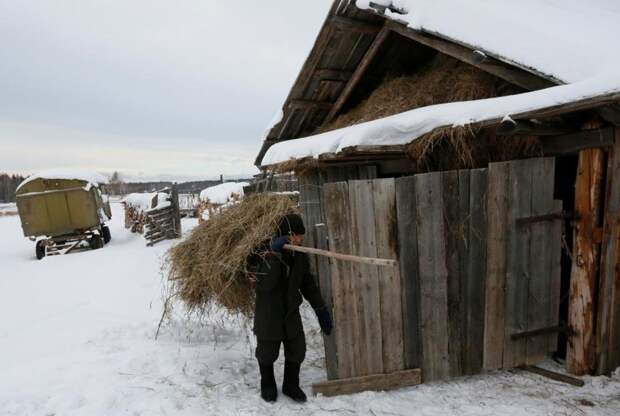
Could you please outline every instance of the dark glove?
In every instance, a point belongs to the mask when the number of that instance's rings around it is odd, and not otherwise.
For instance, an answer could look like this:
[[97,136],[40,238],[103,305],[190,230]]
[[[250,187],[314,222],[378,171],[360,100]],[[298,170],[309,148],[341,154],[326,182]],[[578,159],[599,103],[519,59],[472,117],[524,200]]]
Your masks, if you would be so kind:
[[324,334],[329,336],[331,334],[333,327],[333,322],[330,313],[326,307],[321,307],[323,308],[316,309],[315,312],[317,316],[320,326]]
[[272,239],[270,245],[271,250],[275,252],[281,253],[284,245],[289,243],[289,237],[285,236],[281,236]]

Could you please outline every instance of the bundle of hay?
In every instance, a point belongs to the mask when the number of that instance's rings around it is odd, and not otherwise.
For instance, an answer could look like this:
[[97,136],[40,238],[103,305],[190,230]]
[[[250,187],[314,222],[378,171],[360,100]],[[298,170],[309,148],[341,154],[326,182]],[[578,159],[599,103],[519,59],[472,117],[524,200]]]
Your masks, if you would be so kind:
[[273,236],[277,230],[278,223],[283,216],[292,213],[297,213],[297,208],[291,199],[286,196],[269,194],[253,194],[224,210],[216,213],[192,231],[186,239],[171,249],[168,254],[169,272],[168,277],[170,293],[168,299],[180,298],[191,313],[206,314],[213,305],[222,306],[232,313],[251,317],[255,299],[253,270],[261,255],[261,246]]
[[[389,76],[364,100],[319,130],[323,132],[385,117],[414,109],[442,103],[476,100],[516,94],[524,91],[473,66],[442,54],[438,55],[411,75]],[[540,146],[536,138],[526,136],[506,138],[497,138],[494,132],[481,130],[475,127],[467,126],[454,128],[450,127],[439,128],[413,141],[407,148],[407,154],[416,165],[418,171],[470,168],[485,166],[489,162],[536,156],[540,154]]]

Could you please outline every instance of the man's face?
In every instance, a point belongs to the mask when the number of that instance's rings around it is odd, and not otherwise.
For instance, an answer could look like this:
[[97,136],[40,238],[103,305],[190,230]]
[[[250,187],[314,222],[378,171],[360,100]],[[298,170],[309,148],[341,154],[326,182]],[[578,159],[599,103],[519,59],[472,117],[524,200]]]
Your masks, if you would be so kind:
[[290,243],[293,245],[300,246],[303,244],[303,240],[304,236],[300,234],[290,234]]

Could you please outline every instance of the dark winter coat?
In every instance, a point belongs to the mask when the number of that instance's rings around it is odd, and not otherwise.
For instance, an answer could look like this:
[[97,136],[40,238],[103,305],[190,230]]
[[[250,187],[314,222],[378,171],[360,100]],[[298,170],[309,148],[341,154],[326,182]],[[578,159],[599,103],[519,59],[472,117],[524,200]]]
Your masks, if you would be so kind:
[[291,253],[287,252],[282,255],[270,252],[260,263],[257,271],[256,302],[254,320],[254,332],[258,339],[278,341],[288,339],[292,339],[304,333],[299,308],[302,302],[302,295],[311,305],[314,309],[323,308],[325,304],[315,283],[314,278],[310,272],[308,256],[303,253]]

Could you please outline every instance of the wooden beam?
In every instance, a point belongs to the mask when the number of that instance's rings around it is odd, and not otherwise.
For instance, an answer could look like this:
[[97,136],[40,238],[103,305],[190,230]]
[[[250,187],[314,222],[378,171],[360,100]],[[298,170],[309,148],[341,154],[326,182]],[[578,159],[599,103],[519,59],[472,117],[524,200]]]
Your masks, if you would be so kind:
[[502,121],[496,131],[498,135],[507,135],[505,136],[520,135],[547,136],[554,136],[572,133],[577,130],[576,128],[568,125],[562,124],[536,123],[529,120],[518,120],[516,121],[511,119]]
[[366,21],[354,19],[338,15],[336,16],[332,16],[329,20],[330,25],[335,28],[341,30],[346,31],[350,31],[359,33],[376,34],[381,30],[381,25],[374,24]]
[[385,26],[378,34],[359,64],[340,95],[325,119],[325,123],[332,121],[342,108],[361,79],[390,33],[392,31]]
[[602,128],[604,129],[587,130],[563,135],[544,137],[540,138],[542,149],[544,155],[556,155],[577,153],[583,150],[593,148],[600,148],[613,146],[614,142],[614,133],[613,128]]
[[393,259],[386,259],[371,257],[366,257],[347,254],[343,254],[325,250],[315,248],[291,245],[289,244],[285,244],[284,249],[292,251],[321,256],[332,258],[338,260],[348,261],[350,262],[367,264],[377,266],[393,267],[398,266],[398,261]]
[[601,108],[598,112],[605,120],[620,127],[620,105],[616,104],[613,104],[608,106]]
[[583,380],[563,374],[555,372],[549,370],[534,366],[524,366],[519,369],[543,376],[547,378],[562,382],[573,385],[578,387],[582,387],[586,384]]
[[304,109],[311,108],[324,109],[328,110],[332,108],[333,103],[329,102],[316,101],[312,100],[305,100],[300,99],[296,100],[291,100],[289,103],[289,108]]
[[379,13],[383,15],[385,15],[386,10],[388,10],[394,13],[404,15],[408,13],[404,10],[405,9],[399,8],[391,4],[389,5],[385,5],[370,1],[369,6],[374,9]]
[[386,391],[421,384],[421,369],[412,369],[386,374],[381,374],[345,379],[328,381],[314,384],[312,387],[315,395],[321,394],[325,396],[332,396],[352,394],[365,391]]
[[566,362],[567,369],[571,374],[580,375],[593,373],[595,366],[595,322],[598,267],[600,256],[600,245],[595,242],[594,233],[602,224],[601,215],[604,189],[603,185],[604,169],[604,152],[599,149],[591,149],[580,152],[575,190],[575,211],[579,218],[575,223],[574,236],[573,259],[570,278],[568,323],[574,332],[573,336],[569,338]]
[[498,77],[527,90],[536,90],[545,88],[556,85],[559,83],[543,78],[539,74],[535,74],[508,64],[487,55],[482,60],[475,48],[467,47],[445,39],[417,30],[412,29],[400,23],[393,21],[388,21],[385,26],[397,33],[452,57],[479,68]]
[[570,334],[571,332],[569,327],[565,325],[559,325],[555,326],[549,327],[523,332],[515,333],[511,334],[511,339],[514,340],[520,340],[518,339],[537,337],[543,335],[551,334],[556,333],[565,333]]
[[353,74],[353,72],[344,70],[323,68],[322,69],[318,69],[314,72],[314,76],[322,80],[338,82],[345,82],[349,80]]

